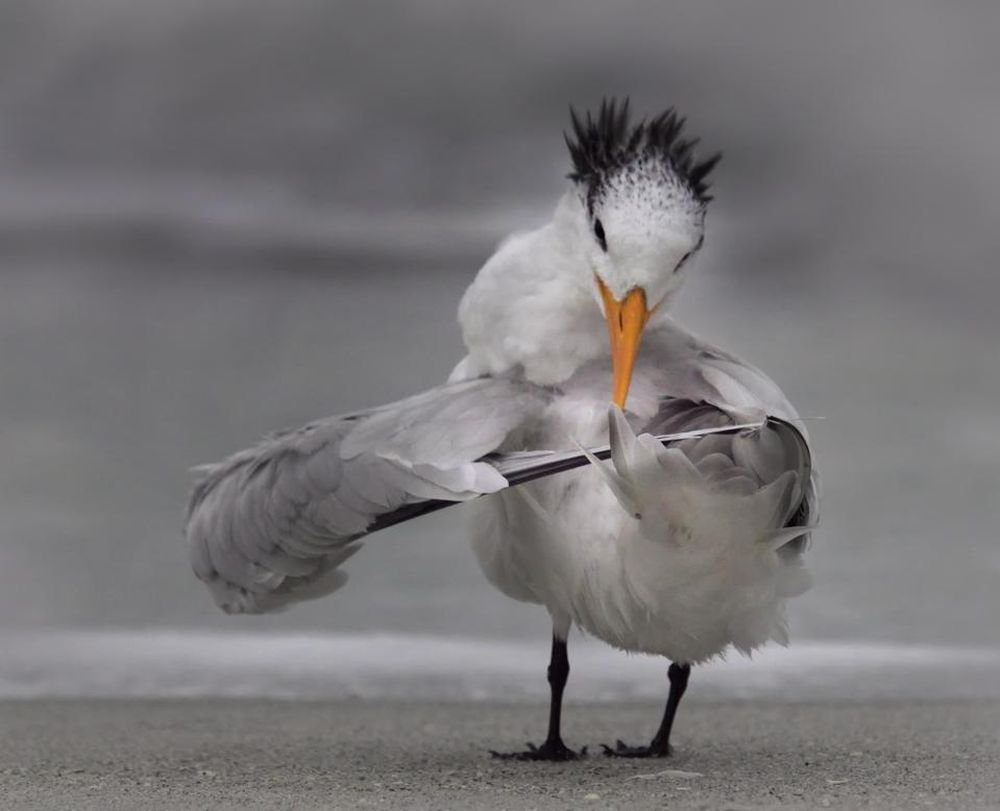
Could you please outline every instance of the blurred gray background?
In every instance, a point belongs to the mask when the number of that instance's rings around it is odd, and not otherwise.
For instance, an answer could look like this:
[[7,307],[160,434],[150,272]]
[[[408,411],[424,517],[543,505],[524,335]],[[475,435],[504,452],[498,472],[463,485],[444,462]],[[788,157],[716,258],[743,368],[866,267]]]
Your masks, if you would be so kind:
[[800,639],[1000,645],[1000,429],[1000,320],[996,317],[1000,247],[1000,8],[993,2],[530,3],[189,0],[5,0],[0,7],[0,629],[143,627],[406,632],[545,640],[549,627],[541,610],[512,603],[485,585],[466,543],[461,507],[374,537],[350,565],[352,581],[339,595],[272,618],[225,618],[189,572],[180,531],[191,465],[219,458],[275,428],[394,399],[440,382],[463,353],[453,314],[462,290],[505,232],[541,223],[565,187],[567,106],[592,107],[605,94],[628,94],[640,114],[678,105],[708,149],[722,149],[707,244],[674,315],[710,338],[767,369],[808,417],[825,483],[824,519],[811,556],[818,585],[791,607],[793,634]]

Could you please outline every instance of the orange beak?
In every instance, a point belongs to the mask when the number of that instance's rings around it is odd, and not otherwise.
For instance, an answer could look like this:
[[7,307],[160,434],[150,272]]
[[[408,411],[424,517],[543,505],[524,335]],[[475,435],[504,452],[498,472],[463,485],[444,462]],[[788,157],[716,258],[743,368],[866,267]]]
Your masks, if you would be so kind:
[[608,289],[601,279],[597,278],[597,283],[603,300],[609,333],[612,357],[613,381],[613,402],[624,409],[643,329],[651,313],[647,308],[645,294],[642,289],[634,288],[627,293],[622,301],[617,300]]

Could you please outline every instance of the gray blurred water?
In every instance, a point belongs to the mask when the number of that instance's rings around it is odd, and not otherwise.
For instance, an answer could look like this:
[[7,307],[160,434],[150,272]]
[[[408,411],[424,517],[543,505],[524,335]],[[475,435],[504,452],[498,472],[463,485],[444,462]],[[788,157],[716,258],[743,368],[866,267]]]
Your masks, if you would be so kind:
[[474,8],[449,0],[421,4],[180,2],[9,0],[0,14],[0,629],[101,626],[416,632],[544,639],[548,626],[540,610],[511,603],[484,584],[464,539],[462,506],[374,537],[350,565],[352,581],[338,596],[272,618],[224,618],[188,571],[180,531],[189,466],[220,457],[272,429],[400,397],[441,381],[462,353],[453,313],[462,290],[504,232],[538,223],[563,191],[566,104],[592,105],[605,93],[629,93],[642,112],[680,105],[709,148],[724,148],[706,250],[675,313],[682,321],[768,370],[809,417],[825,485],[824,518],[811,555],[818,585],[792,607],[793,633],[804,638],[1000,645],[1000,483],[998,274],[1000,194],[997,11],[992,2],[758,3],[752,5],[529,3]]

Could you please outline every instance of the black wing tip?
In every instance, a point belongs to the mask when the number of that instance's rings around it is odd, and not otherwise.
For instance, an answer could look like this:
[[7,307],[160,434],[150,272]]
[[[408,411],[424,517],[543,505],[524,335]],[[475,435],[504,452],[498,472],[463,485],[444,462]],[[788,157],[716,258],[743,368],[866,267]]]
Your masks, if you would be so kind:
[[723,155],[720,151],[703,160],[696,160],[695,149],[700,140],[696,138],[681,138],[687,120],[672,106],[650,120],[643,119],[632,126],[630,119],[630,100],[627,95],[622,101],[614,97],[603,97],[596,117],[588,110],[583,116],[570,104],[570,131],[563,134],[574,167],[567,177],[576,182],[596,184],[612,170],[644,155],[656,155],[688,186],[697,201],[704,205],[711,201],[709,176]]

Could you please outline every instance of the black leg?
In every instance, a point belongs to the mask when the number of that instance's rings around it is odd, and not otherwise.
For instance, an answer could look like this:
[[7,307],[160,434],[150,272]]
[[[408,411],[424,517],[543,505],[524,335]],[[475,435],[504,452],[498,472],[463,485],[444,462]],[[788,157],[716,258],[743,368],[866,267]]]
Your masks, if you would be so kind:
[[654,757],[667,757],[673,752],[669,742],[670,735],[676,712],[687,686],[690,674],[690,665],[672,663],[667,671],[670,685],[669,694],[664,713],[659,729],[649,745],[636,747],[624,744],[621,740],[617,741],[614,749],[606,745],[603,746],[605,754],[609,756],[637,758]]
[[570,670],[568,659],[566,642],[553,635],[550,663],[547,670],[551,693],[548,733],[545,741],[540,747],[530,743],[527,750],[522,752],[506,753],[490,752],[494,757],[505,759],[530,760],[549,760],[560,761],[573,759],[586,754],[586,747],[579,754],[566,747],[562,740],[560,731],[562,700],[564,690]]

